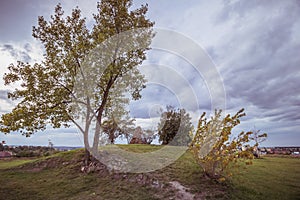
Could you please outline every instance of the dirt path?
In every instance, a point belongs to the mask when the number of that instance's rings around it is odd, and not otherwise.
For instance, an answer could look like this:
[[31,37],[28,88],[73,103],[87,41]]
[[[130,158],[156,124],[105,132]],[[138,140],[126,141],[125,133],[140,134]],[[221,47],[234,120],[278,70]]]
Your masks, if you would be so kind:
[[179,182],[175,181],[171,181],[173,182],[169,182],[173,188],[177,190],[177,195],[176,193],[175,199],[186,200],[190,200],[194,199],[194,195],[193,194],[189,192],[189,188],[187,188],[182,185]]

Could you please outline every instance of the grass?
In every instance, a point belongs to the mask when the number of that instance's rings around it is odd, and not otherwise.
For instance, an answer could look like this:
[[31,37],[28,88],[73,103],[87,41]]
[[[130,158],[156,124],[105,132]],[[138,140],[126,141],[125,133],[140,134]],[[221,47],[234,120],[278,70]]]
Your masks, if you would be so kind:
[[27,163],[28,163],[32,162],[36,160],[35,158],[20,158],[18,159],[4,159],[0,160],[0,170],[12,168],[23,165]]
[[231,194],[231,199],[300,199],[300,158],[278,157],[264,157],[261,159],[255,159],[253,165],[247,167],[247,169],[233,179],[232,182],[233,186]]
[[[80,173],[81,160],[84,150],[74,150],[67,152],[62,152],[48,157],[36,159],[20,159],[0,160],[0,199],[6,200],[19,199],[95,199],[170,199],[174,196],[175,191],[167,189],[169,181],[178,181],[184,186],[190,189],[197,199],[299,199],[300,195],[300,158],[290,158],[265,157],[261,159],[254,160],[254,163],[230,182],[220,184],[205,178],[201,170],[190,152],[187,152],[172,164],[156,171],[145,174],[166,184],[161,188],[155,188],[148,185],[139,184],[131,179],[114,178],[114,174],[99,175],[95,173],[87,174]],[[120,145],[119,147],[126,151],[138,153],[151,152],[158,151],[161,147],[157,146],[143,145]],[[139,174],[129,174],[128,177],[135,177]],[[167,152],[167,157],[170,153],[171,152]],[[49,164],[45,167],[45,163]]]
[[147,145],[135,144],[131,144],[129,145],[107,145],[106,148],[110,147],[111,146],[116,146],[126,151],[137,153],[153,152],[158,150],[162,148],[164,146],[158,145]]
[[0,192],[1,194],[0,199],[6,200],[13,199],[87,199],[94,199],[98,198],[105,199],[153,199],[152,196],[153,193],[146,188],[140,187],[132,183],[128,183],[124,181],[114,181],[109,177],[98,178],[92,174],[86,175],[73,175],[69,173],[65,173],[60,170],[46,170],[37,173],[23,172],[8,172],[4,174],[1,174],[1,187]]
[[175,161],[183,155],[186,151],[186,147],[165,146],[149,145],[109,145],[101,148],[100,150],[102,153],[100,160],[104,162],[112,157],[117,158],[122,158],[124,165],[120,166],[124,171],[136,173],[139,172],[149,172],[154,170],[163,168],[167,166]]
[[82,149],[69,152],[63,152],[49,158],[44,158],[40,160],[33,160],[26,162],[33,167],[24,166],[22,169],[19,164],[21,160],[8,161],[12,168],[9,169],[6,161],[0,162],[0,200],[27,199],[72,199],[76,200],[87,199],[156,199],[154,198],[156,192],[154,189],[138,185],[135,183],[122,180],[115,180],[109,175],[100,177],[95,174],[85,174],[81,173],[79,168],[73,164],[70,166],[59,166],[51,168],[47,168],[40,170],[30,170],[36,168],[40,162],[47,160],[54,160],[56,163],[58,159],[64,163],[71,163],[74,157],[81,157],[83,153]]

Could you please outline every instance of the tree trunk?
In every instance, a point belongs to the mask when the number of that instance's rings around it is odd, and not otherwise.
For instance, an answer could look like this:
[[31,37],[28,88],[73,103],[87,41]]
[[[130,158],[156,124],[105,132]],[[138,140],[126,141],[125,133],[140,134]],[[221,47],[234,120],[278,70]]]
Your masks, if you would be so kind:
[[91,156],[90,151],[90,147],[88,137],[88,128],[86,131],[85,129],[84,138],[85,153],[84,158],[84,165],[87,166],[89,165],[90,161],[90,154]]
[[92,148],[95,153],[98,152],[99,141],[101,128],[102,115],[104,111],[105,106],[107,102],[108,97],[110,88],[111,88],[114,82],[117,78],[118,77],[116,74],[115,78],[111,77],[108,83],[104,92],[103,99],[101,104],[98,110],[97,111],[98,113],[96,119],[97,119],[95,131],[93,144]]
[[93,152],[96,153],[98,152],[99,142],[100,137],[101,125],[100,126],[101,120],[101,116],[100,119],[96,119],[99,121],[97,121],[95,131],[93,144],[92,149]]
[[85,149],[84,161],[84,165],[87,166],[89,165],[90,161],[90,152],[86,147]]

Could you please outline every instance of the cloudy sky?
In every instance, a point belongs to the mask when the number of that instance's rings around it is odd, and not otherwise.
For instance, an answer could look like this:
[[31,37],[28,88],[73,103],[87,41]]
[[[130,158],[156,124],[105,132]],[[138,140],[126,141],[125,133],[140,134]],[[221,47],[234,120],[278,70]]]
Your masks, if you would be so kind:
[[[251,1],[225,0],[215,1],[181,0],[175,1],[135,0],[134,7],[148,2],[149,8],[148,17],[155,22],[157,30],[166,30],[184,39],[171,41],[177,48],[177,54],[166,49],[159,50],[162,41],[156,41],[156,45],[148,54],[148,59],[144,63],[141,69],[149,81],[147,87],[142,94],[144,98],[129,105],[131,116],[136,118],[139,125],[149,128],[155,128],[158,118],[158,111],[166,105],[171,105],[185,108],[193,118],[194,125],[203,111],[210,112],[221,100],[227,113],[233,113],[244,107],[247,114],[240,126],[236,131],[243,130],[259,129],[263,132],[267,132],[269,136],[263,146],[281,146],[300,145],[300,14],[300,2],[296,0],[255,0]],[[0,77],[5,73],[9,64],[19,60],[33,63],[42,60],[43,50],[39,43],[32,38],[32,26],[37,25],[37,18],[41,15],[48,19],[57,3],[61,2],[66,14],[70,13],[72,8],[79,6],[87,20],[90,27],[93,22],[92,13],[96,12],[96,1],[74,1],[2,0],[0,4]],[[6,140],[8,144],[22,144],[47,145],[50,138],[55,145],[82,146],[82,138],[76,130],[72,129],[50,129],[28,138],[13,133],[9,135],[0,134],[0,140]],[[2,78],[0,84],[0,115],[10,111],[14,103],[7,99],[7,91],[14,88],[4,86]],[[195,46],[200,51],[191,51],[192,47],[183,51],[182,48],[191,47],[187,43]],[[172,40],[171,36],[165,39]]]

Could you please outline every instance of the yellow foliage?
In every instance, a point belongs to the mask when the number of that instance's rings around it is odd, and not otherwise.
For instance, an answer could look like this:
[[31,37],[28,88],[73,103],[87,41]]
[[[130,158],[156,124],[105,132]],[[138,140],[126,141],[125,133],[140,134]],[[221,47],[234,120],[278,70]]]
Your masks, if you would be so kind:
[[213,178],[217,178],[220,182],[224,181],[226,177],[232,176],[232,173],[227,170],[228,166],[235,167],[239,167],[243,162],[247,165],[252,164],[253,155],[253,151],[254,147],[257,147],[257,143],[251,146],[250,141],[253,138],[249,137],[253,132],[241,132],[235,137],[229,141],[232,136],[232,129],[240,123],[240,118],[245,116],[244,109],[242,109],[232,116],[228,114],[228,115],[222,118],[222,110],[215,111],[215,115],[208,120],[205,117],[205,113],[203,113],[199,120],[196,132],[190,147],[199,164],[203,169],[207,176]]

